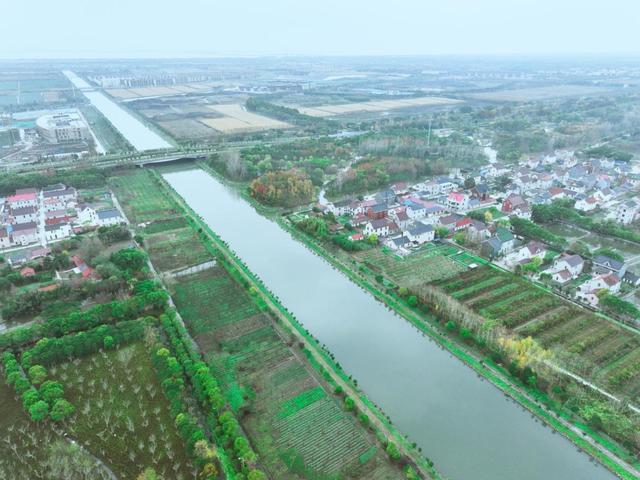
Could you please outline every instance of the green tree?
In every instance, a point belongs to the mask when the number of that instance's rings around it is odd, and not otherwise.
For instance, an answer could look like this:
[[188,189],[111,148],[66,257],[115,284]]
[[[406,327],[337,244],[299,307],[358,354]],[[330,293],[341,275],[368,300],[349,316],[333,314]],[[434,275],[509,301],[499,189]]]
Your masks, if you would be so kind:
[[32,420],[38,422],[46,419],[49,413],[49,407],[48,403],[42,400],[39,400],[32,405],[29,409],[29,415]]
[[392,460],[396,461],[400,460],[401,456],[400,452],[398,448],[393,442],[389,442],[386,449],[386,452]]
[[30,379],[33,384],[38,385],[45,381],[48,374],[47,370],[43,366],[39,365],[34,365],[28,369],[28,375]]
[[62,420],[70,416],[75,412],[75,408],[73,404],[64,399],[59,399],[55,401],[55,402],[51,410],[50,416],[52,420],[57,422]]

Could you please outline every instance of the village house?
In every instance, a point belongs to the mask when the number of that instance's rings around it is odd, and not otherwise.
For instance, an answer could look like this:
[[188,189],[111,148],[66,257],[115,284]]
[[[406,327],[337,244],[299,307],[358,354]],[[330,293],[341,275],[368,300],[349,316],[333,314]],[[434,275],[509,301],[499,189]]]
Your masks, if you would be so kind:
[[90,278],[93,272],[93,269],[87,265],[81,257],[77,255],[72,256],[72,261],[76,267],[71,270],[75,273],[81,275],[84,280]]
[[638,216],[640,209],[640,203],[632,199],[621,203],[616,207],[615,214],[616,221],[624,225],[632,223]]
[[460,192],[450,192],[446,200],[446,206],[452,210],[458,212],[463,212],[467,210],[469,206],[469,197],[467,194]]
[[408,252],[407,248],[410,246],[410,240],[405,236],[398,236],[400,237],[389,238],[385,240],[384,245],[394,251],[401,251]]
[[401,207],[393,210],[389,213],[389,217],[393,219],[400,229],[405,229],[412,221],[407,214],[406,209]]
[[621,278],[623,277],[626,271],[626,266],[623,261],[616,260],[605,255],[597,255],[592,259],[593,271],[597,274],[601,274],[612,273]]
[[490,232],[487,226],[484,222],[478,220],[472,219],[471,220],[467,229],[468,240],[474,243],[479,243],[483,241],[490,236]]
[[384,237],[397,230],[397,227],[393,221],[387,218],[381,219],[376,219],[368,221],[365,226],[363,231],[365,235],[370,235],[374,234],[380,237]]
[[546,271],[551,274],[553,279],[559,283],[564,283],[569,280],[576,278],[582,273],[584,266],[584,260],[578,255],[563,254],[555,260],[551,268]]
[[14,244],[25,245],[35,243],[38,239],[37,224],[34,222],[27,222],[29,223],[17,224],[12,227],[11,235],[13,239]]
[[511,193],[507,196],[502,203],[501,210],[506,213],[511,214],[515,214],[515,210],[522,209],[525,205],[528,206],[527,202],[519,195]]
[[45,236],[47,241],[59,240],[71,236],[71,226],[66,223],[60,223],[56,224],[45,225]]
[[62,210],[66,208],[66,203],[59,199],[55,198],[51,198],[43,201],[43,208],[45,212],[60,210]]
[[412,242],[419,244],[422,244],[426,242],[434,240],[435,232],[433,226],[431,225],[420,222],[416,222],[404,231],[404,235]]
[[111,209],[102,210],[97,212],[98,224],[100,226],[110,226],[119,225],[127,222],[123,218],[118,209],[113,208]]
[[589,197],[583,195],[577,199],[574,205],[575,209],[585,212],[589,212],[594,210],[598,207],[598,202],[594,196],[587,196]]
[[77,193],[75,189],[70,187],[59,190],[55,190],[43,191],[43,199],[56,199],[63,202],[70,202],[76,200],[77,196]]
[[599,300],[598,293],[603,290],[606,290],[612,294],[619,292],[621,284],[621,279],[612,273],[607,273],[605,274],[598,275],[580,285],[576,293],[576,298],[594,307],[598,305]]
[[13,223],[20,224],[22,223],[35,222],[37,221],[38,213],[36,207],[32,206],[26,206],[13,209],[12,208],[11,215],[13,218]]
[[96,210],[92,207],[88,205],[83,205],[78,211],[78,223],[85,225],[96,225],[98,222],[98,218]]
[[536,258],[543,260],[547,251],[546,247],[542,243],[535,241],[531,241],[524,246],[508,255],[508,256],[505,260],[507,264],[511,265],[527,263]]
[[351,214],[351,206],[352,200],[348,199],[332,203],[327,203],[327,210],[332,213],[336,216]]
[[25,193],[16,193],[15,195],[8,197],[7,202],[12,210],[25,207],[37,207],[38,202],[37,193],[29,191]]

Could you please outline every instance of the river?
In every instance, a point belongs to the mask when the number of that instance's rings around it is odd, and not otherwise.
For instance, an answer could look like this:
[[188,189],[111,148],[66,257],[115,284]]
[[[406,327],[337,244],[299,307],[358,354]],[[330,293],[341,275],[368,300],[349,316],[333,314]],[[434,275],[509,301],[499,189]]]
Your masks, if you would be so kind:
[[92,105],[102,113],[109,121],[126,139],[135,149],[139,151],[172,148],[172,145],[131,114],[101,92],[95,90],[91,85],[71,71],[63,71],[64,75],[81,91],[84,96],[88,98]]
[[566,439],[541,423],[433,341],[425,337],[414,327],[391,311],[293,238],[275,223],[261,216],[243,199],[202,170],[196,169],[163,174],[165,178],[188,203],[230,246],[279,298],[282,302],[313,335],[326,345],[347,372],[353,375],[364,392],[385,411],[399,428],[418,444],[444,475],[453,480],[602,480],[615,478],[605,468],[592,462]]

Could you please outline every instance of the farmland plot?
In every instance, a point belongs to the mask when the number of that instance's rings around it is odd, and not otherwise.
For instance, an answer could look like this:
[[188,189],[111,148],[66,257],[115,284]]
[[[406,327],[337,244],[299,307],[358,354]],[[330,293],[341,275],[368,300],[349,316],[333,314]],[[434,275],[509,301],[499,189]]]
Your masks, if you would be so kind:
[[208,107],[215,112],[224,115],[222,118],[203,118],[199,120],[204,124],[222,133],[232,133],[258,131],[272,129],[290,128],[290,125],[284,122],[250,112],[245,109],[245,107],[239,104],[223,104]]
[[175,285],[174,301],[224,390],[230,404],[234,410],[244,412],[242,422],[271,478],[285,479],[312,478],[324,479],[344,477],[348,471],[351,478],[402,478],[401,471],[389,463],[382,451],[376,451],[373,440],[349,413],[329,394],[328,389],[300,356],[290,347],[276,330],[270,318],[260,310],[253,301],[221,266],[180,280]]
[[437,106],[461,103],[461,100],[441,97],[421,97],[417,98],[412,98],[393,100],[386,100],[344,104],[332,105],[324,105],[312,107],[298,107],[298,111],[303,114],[316,117],[327,117],[358,112],[374,112],[422,106]]
[[205,249],[203,245],[191,227],[184,227],[179,229],[152,234],[147,236],[145,241],[150,258],[155,267],[160,271],[168,271],[200,264],[211,259],[210,255]]

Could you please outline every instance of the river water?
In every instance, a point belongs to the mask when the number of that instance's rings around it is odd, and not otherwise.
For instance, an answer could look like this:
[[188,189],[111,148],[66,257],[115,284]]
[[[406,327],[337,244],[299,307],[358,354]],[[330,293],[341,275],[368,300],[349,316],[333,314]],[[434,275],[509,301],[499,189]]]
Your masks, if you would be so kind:
[[103,114],[111,123],[127,140],[136,150],[141,151],[158,149],[171,148],[172,145],[145,125],[138,119],[121,107],[115,102],[102,93],[96,90],[84,80],[71,71],[63,71],[64,75],[90,100],[91,104]]
[[243,199],[202,170],[197,169],[163,174],[165,178],[189,204],[230,246],[279,298],[282,302],[313,335],[326,345],[347,372],[355,377],[363,391],[387,413],[399,428],[418,444],[444,475],[453,480],[600,480],[615,478],[606,469],[592,462],[566,439],[550,430],[455,358],[353,283],[271,221],[261,216]]

